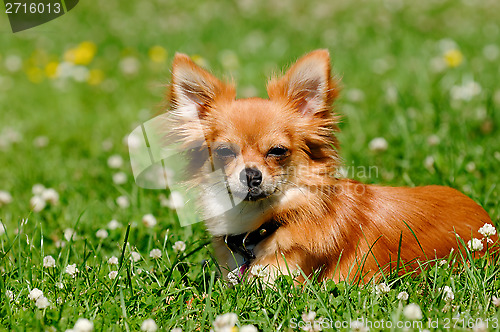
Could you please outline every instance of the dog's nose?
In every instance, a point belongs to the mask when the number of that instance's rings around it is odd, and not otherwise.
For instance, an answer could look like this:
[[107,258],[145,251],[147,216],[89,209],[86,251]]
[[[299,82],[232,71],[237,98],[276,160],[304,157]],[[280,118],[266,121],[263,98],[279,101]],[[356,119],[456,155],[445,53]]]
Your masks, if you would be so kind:
[[255,188],[259,186],[262,182],[262,174],[259,169],[253,168],[245,168],[240,174],[240,181],[244,184],[246,185],[250,188]]

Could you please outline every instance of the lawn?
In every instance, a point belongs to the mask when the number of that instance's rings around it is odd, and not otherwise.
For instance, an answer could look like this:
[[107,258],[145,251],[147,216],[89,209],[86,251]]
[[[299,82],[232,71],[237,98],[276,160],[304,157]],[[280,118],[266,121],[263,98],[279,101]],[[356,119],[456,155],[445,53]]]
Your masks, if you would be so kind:
[[[208,235],[201,223],[180,227],[168,192],[137,187],[131,170],[126,137],[134,128],[164,111],[164,98],[170,77],[170,65],[175,52],[183,52],[218,75],[232,77],[238,83],[240,97],[265,95],[265,80],[314,48],[329,48],[334,72],[342,81],[343,91],[334,109],[342,116],[340,139],[345,173],[363,182],[399,186],[435,184],[451,186],[467,194],[485,208],[498,228],[500,221],[500,4],[497,0],[362,1],[276,0],[138,1],[82,1],[66,15],[39,27],[12,34],[5,12],[0,15],[0,129],[0,329],[19,331],[132,331],[136,330],[229,331],[239,331],[338,330],[449,330],[500,331],[500,262],[479,259],[465,248],[448,259],[426,266],[420,275],[386,275],[365,286],[353,283],[311,282],[296,287],[290,277],[280,278],[271,286],[256,278],[232,287],[219,278]],[[359,167],[377,170],[369,173],[358,172]]]

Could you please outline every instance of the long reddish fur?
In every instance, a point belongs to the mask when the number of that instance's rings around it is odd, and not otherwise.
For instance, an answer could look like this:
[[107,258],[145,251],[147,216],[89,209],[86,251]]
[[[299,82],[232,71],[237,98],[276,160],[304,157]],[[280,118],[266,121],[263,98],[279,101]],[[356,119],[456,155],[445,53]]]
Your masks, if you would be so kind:
[[[275,233],[257,245],[255,252],[257,257],[253,264],[268,265],[285,273],[298,267],[308,276],[320,271],[320,279],[331,278],[337,281],[349,279],[367,281],[376,273],[396,266],[399,249],[401,261],[413,268],[418,266],[416,261],[444,257],[453,249],[457,250],[461,239],[466,243],[472,238],[482,238],[477,229],[492,221],[485,210],[471,199],[453,188],[434,185],[414,188],[367,185],[348,179],[340,179],[332,176],[339,165],[338,142],[336,136],[338,118],[332,112],[331,106],[338,93],[336,81],[331,78],[329,51],[319,50],[302,57],[283,77],[272,79],[268,85],[269,99],[252,98],[235,100],[235,89],[231,84],[223,83],[196,65],[186,55],[177,55],[173,64],[173,79],[170,99],[174,113],[179,110],[181,85],[187,83],[192,92],[199,94],[198,110],[203,128],[203,134],[193,129],[192,124],[184,119],[178,119],[177,129],[185,142],[197,140],[216,140],[222,135],[245,147],[242,152],[246,161],[275,173],[277,166],[264,161],[259,143],[280,139],[285,132],[293,147],[292,156],[284,167],[296,166],[296,174],[289,176],[298,187],[308,188],[308,193],[276,205],[258,217],[258,226],[272,219],[282,224]],[[301,86],[317,87],[316,81],[300,81],[302,70],[306,77],[308,67],[321,71],[320,105],[313,110],[309,109],[307,91],[300,90]],[[234,269],[233,259],[220,236],[214,236],[214,245],[220,264]],[[498,242],[495,235],[491,240]]]

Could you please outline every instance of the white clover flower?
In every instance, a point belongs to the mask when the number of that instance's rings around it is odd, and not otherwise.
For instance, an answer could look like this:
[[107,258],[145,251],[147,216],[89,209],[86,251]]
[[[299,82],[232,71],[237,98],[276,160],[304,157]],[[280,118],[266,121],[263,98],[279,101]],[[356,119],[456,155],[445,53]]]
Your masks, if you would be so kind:
[[74,66],[72,73],[71,74],[73,75],[71,75],[74,80],[78,82],[84,82],[88,80],[90,73],[87,67],[83,66]]
[[131,251],[131,259],[134,261],[132,262],[137,262],[141,259],[141,255],[137,252],[133,251],[132,253]]
[[364,324],[362,320],[355,320],[350,322],[350,327],[353,332],[366,332],[370,330],[364,325]]
[[110,221],[107,225],[108,229],[113,230],[114,230],[121,227],[123,225],[116,220],[114,219]]
[[454,299],[454,293],[450,286],[445,286],[441,289],[443,293],[443,298],[445,302],[452,302]]
[[56,70],[56,77],[63,79],[66,79],[71,77],[75,66],[72,62],[68,61],[64,61],[60,63],[59,63]]
[[44,185],[40,184],[35,184],[34,186],[33,184],[32,191],[33,195],[37,196],[41,196],[44,190],[46,189]]
[[56,190],[52,188],[44,189],[41,195],[41,198],[47,202],[48,202],[53,205],[57,205],[59,202],[59,195]]
[[109,234],[108,233],[105,229],[99,229],[96,233],[96,237],[102,240],[103,239],[107,238]]
[[66,243],[65,241],[64,241],[59,240],[55,241],[55,247],[57,248],[61,248],[65,247]]
[[409,296],[409,294],[405,291],[400,292],[397,296],[397,299],[405,301],[408,300]]
[[48,300],[45,296],[40,296],[36,301],[36,305],[39,309],[43,309],[47,308],[50,304]]
[[492,296],[491,301],[494,306],[499,307],[500,307],[500,298],[496,297],[497,296]]
[[260,279],[264,279],[268,277],[269,275],[269,271],[267,267],[267,266],[260,265],[256,264],[257,265],[252,265],[250,272],[254,277]]
[[474,81],[469,81],[460,86],[453,86],[450,91],[451,98],[454,100],[459,100],[468,101],[472,99],[474,97],[480,94],[482,90],[481,86],[476,82]]
[[65,268],[65,272],[71,276],[71,277],[75,277],[76,275],[79,271],[77,267],[76,268],[76,264],[71,264],[73,265],[69,265]]
[[389,292],[390,291],[390,287],[385,283],[383,282],[375,286],[375,291],[377,295],[385,294]]
[[13,301],[14,299],[14,293],[10,290],[6,290],[5,294],[6,296],[9,300],[9,301]]
[[181,241],[176,241],[172,247],[175,252],[184,252],[186,248],[186,246],[185,242]]
[[111,271],[110,273],[109,271],[108,277],[112,280],[114,280],[118,275],[118,271]]
[[57,288],[62,289],[64,288],[64,284],[61,282],[56,282],[55,285]]
[[304,322],[313,322],[315,319],[316,315],[317,315],[315,311],[310,311],[306,313],[303,313],[301,317]]
[[407,319],[412,320],[419,320],[423,318],[422,312],[420,308],[417,304],[413,303],[411,303],[409,304],[403,308],[403,314]]
[[72,76],[75,66],[73,63],[65,61],[62,62],[58,64],[56,72],[56,77],[63,79],[66,79],[72,77]]
[[255,326],[251,325],[246,325],[242,326],[239,330],[239,332],[258,332],[258,330]]
[[213,323],[214,328],[214,332],[221,332],[230,331],[235,325],[238,319],[236,314],[232,313],[228,313],[221,315],[217,316],[214,322]]
[[381,137],[377,137],[377,138],[372,139],[369,144],[369,148],[371,151],[378,152],[382,152],[387,150],[388,148],[388,143],[385,138]]
[[76,240],[76,232],[71,228],[66,228],[63,235],[64,237],[67,241],[71,241],[71,239]]
[[385,98],[389,103],[393,104],[397,102],[398,98],[398,92],[397,88],[393,86],[390,86],[386,88],[385,94]]
[[112,149],[114,145],[112,140],[110,139],[105,139],[101,144],[101,146],[104,151],[110,151]]
[[434,133],[427,138],[427,144],[431,146],[435,146],[439,144],[440,142],[440,137]]
[[30,206],[34,212],[39,212],[43,210],[46,206],[46,201],[41,197],[39,196],[35,196],[30,199]]
[[490,61],[495,61],[498,57],[500,54],[500,48],[495,44],[489,44],[485,46],[484,46],[482,52],[483,50],[483,53],[484,57]]
[[28,296],[29,299],[31,300],[35,300],[35,301],[42,296],[43,296],[43,292],[37,288],[35,288],[31,290]]
[[121,185],[126,183],[127,181],[127,175],[123,172],[118,172],[113,175],[113,182],[117,185]]
[[438,262],[439,266],[443,266],[448,265],[448,261],[443,259],[444,260],[440,260],[439,264]]
[[118,265],[119,261],[117,257],[115,256],[113,256],[109,258],[107,262],[110,265]]
[[142,222],[146,227],[150,228],[154,227],[157,223],[157,221],[155,217],[151,214],[147,214],[142,217]]
[[476,170],[476,166],[475,163],[471,161],[472,162],[467,163],[465,167],[466,171],[470,173],[474,172]]
[[157,259],[161,258],[162,254],[161,250],[159,249],[152,249],[150,252],[149,256],[154,259]]
[[433,156],[427,156],[424,161],[424,167],[427,169],[432,171],[435,163],[435,160]]
[[124,162],[122,157],[119,155],[113,155],[109,157],[107,161],[108,167],[113,169],[117,169],[121,167],[122,167]]
[[94,328],[93,325],[93,323],[89,320],[85,318],[79,318],[76,322],[73,328],[74,332],[92,332]]
[[[177,328],[173,328],[170,332],[183,332],[181,328],[175,327]],[[239,331],[241,332],[241,330]]]
[[475,325],[472,327],[472,331],[475,332],[488,332],[488,324],[483,321],[483,320],[479,318],[475,321]]
[[7,70],[11,72],[15,72],[21,69],[23,63],[22,58],[16,55],[7,55],[5,59],[4,64]]
[[37,148],[43,148],[47,147],[50,141],[48,137],[41,135],[43,136],[38,136],[34,138],[33,143],[33,145]]
[[174,209],[178,209],[182,208],[185,204],[184,199],[181,193],[177,191],[172,191],[168,200],[167,205],[169,208]]
[[10,193],[9,192],[0,190],[0,207],[1,207],[5,205],[10,204],[12,201],[12,197]]
[[496,229],[492,224],[486,223],[478,230],[480,234],[481,234],[485,237],[487,237],[494,236],[496,233]]
[[125,196],[119,196],[118,198],[117,196],[116,202],[119,207],[123,209],[128,208],[130,205],[129,199]]
[[346,97],[349,101],[354,102],[360,102],[364,100],[365,99],[365,95],[363,91],[362,90],[353,88],[354,89],[347,90],[345,94]]
[[128,145],[129,150],[133,150],[137,149],[143,145],[144,144],[142,138],[136,135],[132,134],[126,136],[123,138],[123,142],[127,147]]
[[132,56],[129,56],[122,59],[119,64],[119,67],[123,74],[128,75],[133,75],[137,73],[139,69],[140,65],[140,63],[138,59]]
[[472,240],[468,241],[467,246],[471,251],[479,251],[483,250],[483,245],[480,239],[474,238]]
[[55,267],[56,263],[55,259],[50,255],[48,255],[43,258],[43,266],[46,268],[51,268]]
[[21,141],[22,139],[22,134],[14,128],[6,127],[0,135],[1,136],[2,136],[8,141],[11,143],[17,143]]
[[144,321],[143,322],[141,325],[141,330],[147,332],[156,332],[158,328],[157,325],[153,319],[149,318]]

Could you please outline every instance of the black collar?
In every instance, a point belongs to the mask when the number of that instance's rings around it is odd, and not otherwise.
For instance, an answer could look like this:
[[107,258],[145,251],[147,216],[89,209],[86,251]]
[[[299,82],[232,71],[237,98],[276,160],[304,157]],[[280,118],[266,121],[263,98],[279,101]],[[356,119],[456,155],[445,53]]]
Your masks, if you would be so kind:
[[246,248],[249,246],[256,245],[274,233],[278,229],[280,225],[272,219],[271,221],[267,222],[254,231],[246,233],[234,235],[227,235],[223,238],[227,246],[232,252],[236,252],[244,257],[246,261],[250,261],[256,258],[253,249]]

